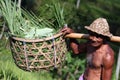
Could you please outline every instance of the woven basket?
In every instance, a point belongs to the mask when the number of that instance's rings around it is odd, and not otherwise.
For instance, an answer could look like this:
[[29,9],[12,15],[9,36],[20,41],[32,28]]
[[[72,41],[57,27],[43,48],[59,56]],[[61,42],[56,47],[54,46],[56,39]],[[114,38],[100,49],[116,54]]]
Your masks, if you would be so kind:
[[42,39],[29,40],[21,38],[14,37],[10,37],[10,41],[12,54],[15,62],[18,67],[24,70],[31,71],[38,71],[42,69],[50,70],[48,69],[55,67],[59,67],[62,63],[63,62],[65,57],[65,53],[67,52],[65,41],[63,38],[62,34],[60,33],[58,34],[57,34],[52,37],[50,37]]

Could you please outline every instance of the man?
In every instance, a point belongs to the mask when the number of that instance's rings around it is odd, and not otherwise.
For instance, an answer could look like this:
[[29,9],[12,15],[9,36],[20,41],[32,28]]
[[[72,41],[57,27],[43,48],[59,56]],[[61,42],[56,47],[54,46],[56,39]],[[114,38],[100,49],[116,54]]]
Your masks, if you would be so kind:
[[[87,58],[87,63],[86,68],[84,74],[78,79],[81,80],[111,80],[112,74],[112,70],[114,63],[114,52],[110,46],[109,45],[107,41],[109,41],[109,40],[112,35],[109,31],[109,26],[106,20],[107,19],[101,18],[96,19],[90,26],[85,26],[86,30],[87,29],[90,36],[89,35],[89,40],[85,43],[83,43],[79,44],[76,39],[74,39],[70,38],[70,46],[72,50],[75,54],[79,54],[83,52],[86,52],[87,53],[86,60]],[[75,32],[71,29],[66,27],[61,30],[64,35],[65,33],[65,35],[70,33],[74,33]]]

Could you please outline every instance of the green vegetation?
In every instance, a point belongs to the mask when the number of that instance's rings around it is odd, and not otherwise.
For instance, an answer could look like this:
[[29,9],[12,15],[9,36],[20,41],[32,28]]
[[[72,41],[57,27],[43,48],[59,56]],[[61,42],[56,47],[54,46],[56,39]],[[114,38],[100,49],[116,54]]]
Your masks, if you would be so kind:
[[58,25],[53,25],[55,24],[49,21],[43,17],[39,17],[39,19],[32,11],[31,13],[28,11],[24,9],[23,9],[19,6],[18,5],[16,1],[16,0],[14,1],[16,2],[12,2],[11,0],[8,1],[4,0],[0,0],[0,11],[5,19],[5,20],[7,24],[7,26],[9,30],[9,34],[14,36],[30,39],[41,38],[45,36],[50,36],[56,33],[55,29],[56,30],[57,30],[61,28],[61,26],[63,26],[65,22],[64,21],[63,10],[61,8],[60,4],[54,1],[53,2],[52,6],[51,4],[51,9],[53,13],[53,16],[55,16],[56,24]]
[[[115,35],[120,35],[120,22],[119,24],[120,19],[119,15],[120,5],[119,6],[120,2],[119,0],[81,0],[79,8],[76,8],[76,1],[78,0],[56,0],[56,2],[60,2],[60,6],[55,10],[59,10],[62,5],[63,7],[61,11],[61,15],[59,14],[55,14],[60,16],[57,18],[54,14],[53,16],[53,11],[51,6],[53,6],[53,2],[50,0],[21,0],[23,1],[22,3],[23,7],[30,11],[30,13],[23,10],[26,19],[20,20],[22,19],[16,20],[15,18],[16,22],[21,21],[19,24],[12,25],[13,22],[14,24],[14,21],[9,22],[8,24],[12,26],[11,30],[12,33],[15,27],[16,34],[21,33],[22,33],[23,28],[29,29],[27,28],[32,26],[26,26],[25,21],[28,25],[28,20],[31,20],[32,24],[31,22],[30,25],[34,26],[39,23],[40,23],[38,19],[41,19],[42,17],[42,23],[47,23],[45,22],[49,23],[44,25],[51,25],[50,26],[54,24],[53,28],[56,28],[56,30],[60,29],[64,23],[67,23],[69,27],[72,27],[75,31],[80,32],[86,33],[84,27],[84,26],[89,25],[90,25],[93,20],[99,17],[103,17],[107,19],[111,28],[111,32]],[[44,80],[48,79],[51,80],[77,80],[80,75],[84,72],[85,68],[85,55],[78,55],[80,56],[73,55],[71,51],[70,50],[66,56],[66,60],[64,64],[61,68],[53,70],[54,71],[48,71],[42,70],[38,72],[30,72],[24,71],[20,69],[15,65],[10,49],[6,49],[10,47],[8,43],[8,41],[6,33],[5,33],[3,37],[0,41],[0,80]],[[116,68],[116,64],[118,56],[118,51],[120,44],[111,42],[112,43],[110,43],[115,52],[115,63],[113,71],[112,80],[116,80],[115,70]],[[13,13],[16,13],[16,11],[13,11],[9,10],[9,15],[5,15],[6,17],[5,19],[9,21],[10,20],[11,20],[10,16],[14,17],[13,16]],[[0,13],[0,28],[1,28],[4,20],[3,19]],[[18,26],[21,25],[21,30],[19,33],[19,29],[16,28],[16,26]],[[8,2],[11,0],[4,0]],[[59,22],[59,19],[63,21]],[[19,7],[18,9],[17,8],[19,14]],[[23,2],[27,2],[23,4]],[[15,6],[16,4],[12,5]],[[16,7],[15,9],[12,10],[16,10]],[[2,0],[0,0],[0,1],[4,1]],[[33,13],[34,11],[35,13],[35,14]],[[32,9],[31,7],[32,4]],[[38,22],[35,21],[37,20]],[[41,24],[42,25],[43,27],[43,24]],[[63,17],[64,15],[64,19]]]

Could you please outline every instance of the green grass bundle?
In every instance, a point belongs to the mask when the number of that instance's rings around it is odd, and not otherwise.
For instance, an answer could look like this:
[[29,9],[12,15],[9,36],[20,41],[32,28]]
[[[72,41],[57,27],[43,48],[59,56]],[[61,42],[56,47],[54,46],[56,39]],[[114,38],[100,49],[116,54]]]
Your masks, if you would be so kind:
[[54,14],[53,14],[55,17],[56,23],[59,25],[55,25],[51,22],[47,20],[42,17],[43,18],[39,18],[33,13],[31,13],[26,10],[23,9],[18,5],[16,0],[13,2],[10,0],[0,0],[0,11],[3,17],[4,17],[7,24],[7,26],[11,35],[23,38],[31,39],[42,38],[51,36],[56,33],[56,29],[60,29],[64,23],[63,10],[61,9],[59,4],[54,3],[51,8],[52,8]]
[[17,3],[18,2],[13,2],[10,0],[9,1],[5,0],[0,0],[0,10],[7,24],[7,26],[9,30],[10,38],[9,37],[11,51],[15,61],[16,65],[20,68],[27,71],[39,71],[40,69],[44,69],[49,70],[54,68],[55,67],[60,67],[65,57],[65,54],[67,50],[66,47],[65,40],[64,40],[62,35],[61,34],[57,34],[57,32],[60,28],[60,25],[62,28],[63,21],[63,17],[61,14],[60,5],[59,5],[57,10],[57,4],[52,5],[51,9],[52,9],[54,14],[53,15],[55,19],[55,20],[58,25],[55,25],[51,22],[47,20],[43,17],[39,17],[37,16],[32,12],[28,12],[27,10],[23,9],[15,3]]

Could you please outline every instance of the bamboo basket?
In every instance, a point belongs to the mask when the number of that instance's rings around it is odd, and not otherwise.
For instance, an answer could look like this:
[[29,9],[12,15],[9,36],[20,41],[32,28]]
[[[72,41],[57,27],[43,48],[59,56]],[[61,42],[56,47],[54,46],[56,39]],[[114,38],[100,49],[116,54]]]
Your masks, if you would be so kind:
[[60,65],[64,62],[65,56],[65,54],[67,51],[65,40],[64,38],[63,40],[63,37],[61,33],[55,35],[54,36],[42,39],[29,40],[27,39],[20,38],[14,37],[10,37],[10,39],[11,51],[16,65],[20,68],[27,71],[38,71],[42,69],[48,70],[53,68],[56,67],[60,67]]

